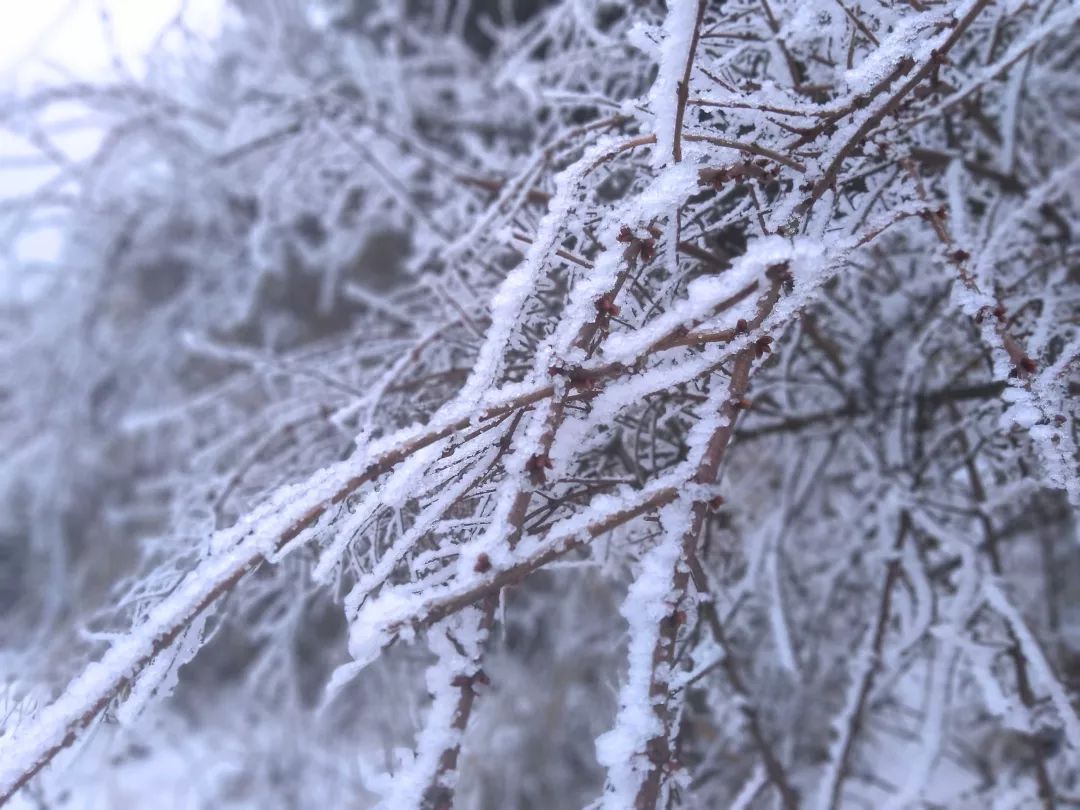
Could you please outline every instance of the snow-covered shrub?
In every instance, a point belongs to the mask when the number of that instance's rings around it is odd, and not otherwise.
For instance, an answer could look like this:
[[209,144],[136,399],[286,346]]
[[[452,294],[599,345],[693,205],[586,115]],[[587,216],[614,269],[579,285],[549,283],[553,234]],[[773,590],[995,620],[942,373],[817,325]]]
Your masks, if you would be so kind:
[[[1077,582],[1080,151],[1076,4],[971,0],[421,2],[323,3],[238,1],[220,38],[199,43],[176,22],[176,46],[140,80],[50,86],[2,99],[0,123],[58,165],[56,180],[2,208],[10,236],[42,216],[60,219],[68,239],[57,267],[20,267],[1,339],[0,593],[6,707],[0,718],[0,797],[62,806],[139,806],[164,789],[189,806],[360,807],[1059,807],[1080,797],[1080,621]],[[67,162],[53,140],[74,108],[105,133],[89,159]]]

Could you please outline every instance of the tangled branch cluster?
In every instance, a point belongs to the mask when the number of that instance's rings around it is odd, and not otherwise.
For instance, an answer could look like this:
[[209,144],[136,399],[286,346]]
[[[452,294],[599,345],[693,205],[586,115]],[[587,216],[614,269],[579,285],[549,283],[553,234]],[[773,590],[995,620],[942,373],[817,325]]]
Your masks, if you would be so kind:
[[[4,335],[4,496],[11,504],[11,547],[46,560],[64,604],[27,596],[11,616],[22,632],[9,655],[21,667],[49,644],[31,629],[71,625],[94,592],[55,548],[75,543],[61,516],[76,516],[142,557],[91,624],[111,627],[82,645],[96,658],[39,708],[18,702],[0,739],[0,805],[19,792],[104,718],[131,726],[153,697],[212,681],[259,707],[289,705],[310,733],[300,806],[339,794],[387,808],[471,806],[710,807],[1057,807],[1080,801],[1080,647],[1077,572],[1080,163],[1075,3],[909,0],[562,2],[543,5],[424,2],[326,9],[315,19],[282,2],[273,14],[243,13],[178,85],[164,63],[143,82],[55,87],[3,101],[2,123],[50,154],[49,110],[75,102],[109,124],[98,151],[31,195],[4,204],[13,224],[70,210],[72,253],[86,268],[16,313],[26,324]],[[557,750],[540,785],[521,756],[538,736]],[[416,737],[381,767],[369,752],[400,732]],[[553,665],[527,673],[537,654],[571,662],[561,681]],[[555,700],[568,719],[540,729]],[[60,652],[33,679],[71,665]],[[90,486],[90,514],[70,494]],[[368,756],[360,777],[341,761]],[[203,647],[221,671],[198,669]],[[276,783],[249,773],[250,792]]]

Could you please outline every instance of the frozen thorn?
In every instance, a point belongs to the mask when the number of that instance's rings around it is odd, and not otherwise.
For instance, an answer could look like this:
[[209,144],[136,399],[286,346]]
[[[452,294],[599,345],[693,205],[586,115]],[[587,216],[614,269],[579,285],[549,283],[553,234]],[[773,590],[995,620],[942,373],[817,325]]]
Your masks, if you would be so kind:
[[546,454],[533,454],[526,463],[526,470],[529,475],[531,483],[535,486],[539,486],[546,483],[546,471],[552,469],[553,465],[550,457]]
[[730,179],[729,169],[725,168],[707,168],[699,170],[699,183],[710,186],[715,190],[721,190],[726,181]]
[[490,684],[490,680],[483,670],[479,670],[472,675],[458,674],[451,681],[451,686],[463,689],[467,689],[475,694],[476,692],[475,687],[477,684],[484,685]]
[[599,314],[606,317],[618,316],[620,312],[620,307],[614,303],[611,295],[604,295],[595,301],[595,306]]
[[647,238],[649,239],[642,240],[640,246],[640,255],[643,261],[648,262],[654,258],[656,254],[656,240],[652,238]]
[[766,277],[772,281],[786,284],[794,279],[790,271],[790,262],[784,261],[779,263],[771,265],[766,269]]
[[657,737],[652,737],[647,742],[645,748],[645,753],[647,758],[650,762],[658,767],[665,765],[668,759],[667,741],[663,738]]
[[571,386],[580,391],[590,392],[599,390],[600,386],[600,380],[595,376],[587,372],[580,370],[573,370],[567,374]]

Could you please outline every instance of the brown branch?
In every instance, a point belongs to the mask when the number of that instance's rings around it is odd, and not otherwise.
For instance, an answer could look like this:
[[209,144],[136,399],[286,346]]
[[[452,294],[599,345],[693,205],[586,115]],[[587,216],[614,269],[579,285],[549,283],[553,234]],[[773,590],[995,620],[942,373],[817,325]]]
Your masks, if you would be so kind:
[[[691,575],[690,560],[696,559],[698,539],[710,506],[708,500],[698,499],[690,505],[690,523],[681,540],[681,552],[672,574],[671,593],[676,594],[668,612],[659,622],[659,632],[653,652],[649,698],[662,730],[645,744],[648,769],[635,798],[635,810],[656,810],[663,794],[666,779],[674,764],[671,741],[679,715],[671,705],[670,677],[675,661],[677,637],[682,624],[678,617],[685,614],[681,606],[687,598]],[[694,477],[695,484],[708,485],[715,483],[721,464],[734,433],[738,415],[744,407],[754,361],[759,352],[757,344],[752,343],[735,355],[727,397],[721,408],[719,427],[712,433]],[[747,323],[747,329],[757,329],[772,310],[779,296],[781,285],[775,281],[770,290],[763,296],[751,325]]]
[[[930,208],[929,199],[914,163],[909,163],[908,168],[915,180],[918,194],[929,205],[924,217],[930,224],[932,229],[946,251],[948,261],[956,268],[957,274],[964,286],[980,296],[985,294],[980,288],[976,279],[969,269],[970,257],[967,251],[957,248],[946,223],[945,208]],[[1025,377],[1035,371],[1036,365],[1021,343],[1009,330],[1004,307],[995,295],[992,299],[996,305],[990,311],[979,313],[976,317],[977,323],[986,318],[994,318],[993,327],[1013,366],[1013,374],[1017,377]]]
[[424,607],[423,614],[403,620],[388,629],[391,634],[401,631],[407,625],[418,631],[488,596],[520,583],[533,573],[569,552],[585,545],[591,540],[643,515],[649,514],[675,500],[680,492],[676,486],[657,488],[637,505],[614,512],[588,525],[580,533],[561,539],[557,544],[542,544],[538,550],[506,568],[495,571],[459,589],[448,587],[446,593],[433,599]]
[[[167,651],[204,611],[232,589],[249,573],[265,562],[266,558],[259,544],[254,544],[204,589],[196,589],[190,602],[175,606],[172,614],[161,617],[162,629],[151,639],[148,652],[130,657],[117,648],[110,648],[102,662],[91,667],[101,667],[106,661],[117,674],[102,683],[92,677],[89,685],[79,687],[89,691],[87,708],[69,721],[64,721],[65,731],[56,741],[39,752],[12,784],[4,787],[0,797],[0,807],[37,774],[61,751],[73,743],[79,734],[121,694],[150,662]],[[380,477],[417,451],[470,426],[474,418],[465,416],[406,441],[368,464],[361,472],[344,483],[329,497],[320,500],[305,511],[282,532],[273,545],[274,552],[280,552],[305,531],[311,528],[334,506],[338,505],[364,485]],[[535,403],[551,395],[555,389],[550,384],[523,395],[508,403],[490,408],[480,414],[478,422],[492,421],[515,410]],[[62,713],[61,703],[66,694],[43,711]],[[190,573],[188,581],[200,582],[200,568]],[[240,542],[256,537],[257,527],[249,530]],[[207,567],[220,564],[216,557],[206,559]]]
[[[467,727],[476,698],[476,683],[487,682],[477,660],[475,670],[469,674],[456,676],[455,681],[460,691],[452,725],[455,734],[453,743],[443,750],[439,758],[437,769],[424,793],[421,806],[425,810],[450,810],[453,804],[454,788],[450,787],[451,777],[457,770],[462,738]],[[493,626],[498,599],[497,594],[489,594],[481,602],[477,627],[485,635],[489,634]]]
[[[476,698],[475,685],[483,674],[479,664],[484,651],[481,645],[481,652],[477,657],[473,671],[457,675],[459,694],[452,725],[456,733],[451,744],[441,752],[437,768],[425,792],[422,807],[426,810],[449,810],[453,803],[454,794],[453,781],[450,777],[457,769],[462,738],[467,727]],[[480,615],[476,622],[476,630],[487,640],[494,625],[495,613],[498,603],[498,592],[493,592],[484,597],[479,606]],[[526,411],[518,410],[510,429],[500,442],[499,450],[489,465],[489,470],[495,467],[509,450],[512,438]],[[521,526],[520,520],[517,524],[518,533]]]
[[[813,205],[834,183],[841,167],[847,158],[882,121],[884,117],[894,112],[905,98],[937,68],[946,55],[989,4],[990,0],[978,0],[957,24],[940,48],[933,51],[906,82],[859,125],[854,134],[847,139],[836,153],[823,175],[814,185],[810,196],[803,204],[804,211],[808,211]],[[910,57],[904,57],[887,77],[888,84],[914,67]],[[868,97],[872,98],[885,89],[872,89]]]
[[[485,190],[494,195],[500,193],[506,181],[468,175],[460,175],[456,178],[461,183]],[[527,202],[535,205],[546,206],[550,201],[552,195],[539,189],[534,188],[527,190],[525,198]]]
[[[778,790],[784,810],[798,810],[799,796],[766,736],[759,711],[751,693],[740,672],[734,657],[732,648],[716,610],[715,601],[708,601],[701,605],[700,610],[722,652],[720,664],[733,690],[739,697],[739,707],[763,762],[768,780]],[[703,590],[707,585],[704,581],[695,576],[695,585]]]
[[[645,751],[648,761],[648,770],[635,798],[634,810],[655,810],[659,807],[666,779],[674,764],[670,741],[678,715],[670,704],[670,677],[675,660],[676,639],[683,622],[679,621],[688,592],[691,568],[685,562],[695,554],[699,535],[709,508],[708,501],[696,500],[690,508],[690,525],[683,535],[681,553],[672,575],[671,592],[676,595],[668,612],[659,622],[659,632],[652,656],[652,674],[649,690],[649,698],[662,730],[647,742]],[[749,387],[750,372],[754,358],[752,349],[745,349],[737,356],[729,385],[728,397],[721,409],[720,426],[711,437],[694,479],[697,484],[713,484],[733,432],[740,405]]]
[[843,734],[843,739],[836,763],[836,777],[829,790],[828,809],[833,810],[839,806],[843,783],[850,769],[850,760],[857,737],[864,724],[869,697],[881,668],[881,657],[892,611],[893,591],[901,576],[902,566],[900,554],[910,527],[910,520],[906,512],[901,515],[899,528],[892,549],[893,553],[887,563],[870,644],[871,661],[858,683],[855,705]]
[[698,0],[698,7],[697,14],[682,79],[678,84],[676,93],[677,99],[674,126],[674,133],[672,151],[674,162],[679,163],[682,159],[681,138],[686,106],[689,96],[689,86],[703,21],[707,0]]
[[780,26],[767,0],[759,0],[766,17],[767,24],[777,42],[783,56],[795,90],[801,92],[803,88],[801,72],[787,45],[780,36]]
[[[1026,658],[1013,626],[1006,621],[1006,627],[1009,643],[1007,650],[1016,678],[1017,691],[1024,706],[1030,711],[1036,702]],[[981,508],[977,514],[983,530],[984,542],[981,547],[989,559],[994,576],[1001,578],[1005,571],[1000,554],[998,534],[989,515]],[[1031,740],[1030,746],[1039,788],[1039,795],[1045,810],[1054,810],[1056,806],[1055,792],[1041,747]],[[970,446],[966,434],[960,432],[957,438],[966,457],[964,465],[975,501],[981,505],[986,502],[986,492],[978,468],[970,452]],[[958,416],[954,405],[954,416]]]
[[859,404],[853,401],[839,407],[786,417],[778,421],[739,430],[738,435],[741,440],[752,440],[772,435],[797,432],[803,429],[836,421],[877,414],[888,409],[914,404],[919,408],[934,407],[947,403],[969,400],[986,400],[998,397],[1007,385],[1002,382],[997,381],[967,386],[945,387],[921,392],[909,397],[895,396],[874,406],[869,403]]
[[806,165],[784,154],[755,143],[749,143],[696,133],[684,135],[686,141],[697,142],[705,142],[725,148],[735,149],[743,152],[757,155],[782,164],[800,173],[805,173]]
[[[461,737],[467,726],[475,699],[474,684],[470,681],[461,684],[454,722],[454,727],[458,732],[452,745],[442,752],[439,766],[425,795],[424,807],[430,810],[442,810],[452,806],[454,791],[448,784],[448,776],[456,770]],[[565,404],[569,391],[552,401],[535,455],[531,458],[527,473],[542,482],[549,452],[566,415]],[[516,546],[523,530],[533,492],[527,486],[519,485],[507,518],[507,544],[512,549]],[[581,327],[573,345],[589,353],[589,346],[598,332],[607,326],[608,314],[599,307],[595,319]],[[479,627],[480,631],[489,631],[493,624],[499,593],[497,588],[486,594],[481,601]],[[605,299],[611,304],[616,299],[635,260],[631,258],[624,269],[618,273],[615,283]],[[563,251],[555,252],[590,269],[592,265]],[[504,455],[509,445],[508,441],[503,444],[493,465]]]
[[880,42],[877,38],[854,12],[850,9],[840,0],[835,0],[855,26],[875,47],[880,46]]

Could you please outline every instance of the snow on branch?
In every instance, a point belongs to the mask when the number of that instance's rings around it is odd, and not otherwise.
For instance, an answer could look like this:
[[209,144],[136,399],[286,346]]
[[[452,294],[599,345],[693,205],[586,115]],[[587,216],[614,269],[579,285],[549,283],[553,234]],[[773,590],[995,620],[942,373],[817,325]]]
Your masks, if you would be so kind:
[[[1080,503],[1077,122],[1075,9],[1060,4],[947,0],[548,2],[237,3],[219,34],[200,40],[178,14],[142,78],[125,71],[100,83],[62,78],[0,97],[1,170],[49,167],[0,201],[2,321],[0,328],[0,671],[20,710],[0,715],[0,802],[106,791],[100,771],[164,770],[176,739],[230,753],[246,779],[178,779],[198,806],[259,805],[286,788],[296,806],[449,806],[759,807],[1063,805],[1077,779],[1076,510]],[[57,259],[32,258],[47,228],[63,236]],[[89,124],[95,135],[75,150],[68,135]],[[182,707],[190,736],[166,732]]]

